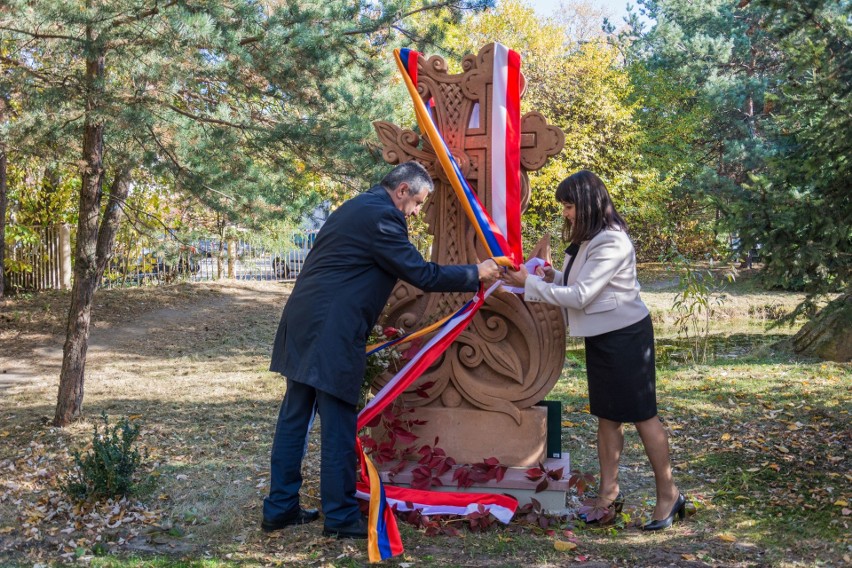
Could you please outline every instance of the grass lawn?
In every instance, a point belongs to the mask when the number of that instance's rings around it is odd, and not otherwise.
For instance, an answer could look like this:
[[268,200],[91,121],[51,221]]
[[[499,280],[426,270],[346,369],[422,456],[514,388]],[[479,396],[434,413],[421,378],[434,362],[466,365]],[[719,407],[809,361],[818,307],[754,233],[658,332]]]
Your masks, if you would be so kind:
[[[259,529],[261,501],[268,488],[268,452],[283,388],[281,378],[266,370],[275,328],[290,288],[281,284],[223,282],[98,292],[87,366],[84,419],[65,429],[50,428],[61,361],[67,293],[54,292],[0,300],[0,546],[1,566],[27,566],[78,563],[101,567],[256,566],[360,566],[368,563],[364,543],[323,538],[320,523],[264,535]],[[634,428],[628,426],[620,480],[628,501],[623,514],[614,525],[592,529],[565,520],[549,532],[514,523],[480,533],[462,529],[459,536],[429,536],[412,526],[400,524],[407,553],[384,564],[391,566],[843,566],[852,565],[850,465],[851,366],[796,357],[784,341],[795,329],[766,329],[766,324],[798,303],[797,295],[762,292],[747,280],[730,285],[713,318],[707,361],[691,358],[693,344],[677,336],[672,309],[673,283],[651,270],[642,296],[652,310],[658,341],[658,396],[661,417],[670,432],[676,480],[693,504],[687,521],[659,534],[645,534],[636,528],[653,510],[653,479]],[[147,453],[143,470],[152,476],[148,488],[133,497],[110,503],[81,504],[70,501],[60,488],[73,463],[71,449],[85,449],[103,411],[114,421],[123,416],[140,426],[139,446]],[[563,444],[576,468],[596,474],[594,417],[588,415],[581,343],[570,339],[564,374],[548,398],[563,401]],[[318,437],[314,431],[305,465],[304,506],[319,506]]]

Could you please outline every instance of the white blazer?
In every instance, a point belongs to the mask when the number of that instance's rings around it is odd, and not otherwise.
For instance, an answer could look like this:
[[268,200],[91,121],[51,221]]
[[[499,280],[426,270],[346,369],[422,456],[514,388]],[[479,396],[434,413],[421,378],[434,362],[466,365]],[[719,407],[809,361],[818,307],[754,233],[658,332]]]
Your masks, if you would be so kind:
[[[623,328],[644,319],[650,313],[639,296],[640,287],[637,279],[634,247],[626,233],[617,229],[609,229],[600,232],[590,240],[581,243],[565,285],[563,285],[563,272],[556,271],[553,283],[548,283],[534,274],[527,278],[525,286],[525,300],[529,302],[543,302],[564,307],[567,318],[570,336],[590,337]],[[569,260],[566,255],[563,271]]]

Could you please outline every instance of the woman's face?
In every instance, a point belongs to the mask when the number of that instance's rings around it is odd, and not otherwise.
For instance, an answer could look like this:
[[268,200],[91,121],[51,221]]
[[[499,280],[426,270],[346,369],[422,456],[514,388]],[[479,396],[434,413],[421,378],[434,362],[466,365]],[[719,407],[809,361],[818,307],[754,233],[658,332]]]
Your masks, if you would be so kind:
[[563,202],[562,216],[566,219],[571,226],[573,226],[575,221],[575,212],[576,214],[575,204]]

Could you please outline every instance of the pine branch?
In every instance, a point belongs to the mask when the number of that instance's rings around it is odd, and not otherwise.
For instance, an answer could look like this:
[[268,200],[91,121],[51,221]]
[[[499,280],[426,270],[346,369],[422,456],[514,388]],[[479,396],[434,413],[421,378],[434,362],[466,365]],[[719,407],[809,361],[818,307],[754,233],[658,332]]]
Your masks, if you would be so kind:
[[391,28],[397,31],[412,42],[415,43],[419,42],[422,38],[419,36],[398,25],[392,25]]
[[244,124],[239,124],[227,121],[202,116],[183,110],[176,106],[170,104],[166,107],[182,115],[199,122],[219,125],[237,129],[240,130],[252,130],[255,128],[250,125]]
[[[184,167],[166,146],[161,142],[159,138],[150,126],[148,126],[148,131],[156,144],[174,166],[178,173],[190,178],[198,178],[188,168]],[[236,199],[232,196],[215,189],[203,183],[199,184],[206,189],[221,196],[226,199],[232,201],[236,201]]]
[[22,70],[26,73],[46,83],[50,84],[51,80],[48,76],[37,72],[18,60],[5,56],[0,55],[0,63],[2,63]]
[[251,45],[249,44],[255,43],[263,39],[263,36],[254,36],[252,37],[245,38],[241,40],[240,39],[239,45],[242,46]]
[[83,43],[85,39],[61,34],[53,34],[36,32],[14,28],[8,26],[0,25],[0,30],[3,30],[27,36],[33,39],[58,39]]
[[343,32],[342,35],[361,35],[374,33],[386,26],[393,28],[401,21],[409,17],[422,12],[434,10],[439,10],[443,8],[452,6],[457,4],[457,0],[449,0],[442,2],[423,6],[405,13],[400,14],[392,20],[388,22],[383,22],[376,25],[376,26]]
[[[125,199],[116,201],[127,219],[137,233],[150,237],[155,236],[148,232],[153,229],[152,224],[156,224],[160,226],[178,242],[183,245],[190,245],[190,243],[182,240],[176,236],[176,227],[170,227],[159,215],[145,211],[139,207],[134,207]],[[148,223],[141,218],[144,217],[154,223]]]
[[178,4],[178,0],[173,0],[168,2],[161,7],[157,6],[132,15],[129,15],[119,19],[113,20],[107,28],[109,30],[118,28],[127,24],[138,22],[152,16],[159,14],[161,10],[169,8]]

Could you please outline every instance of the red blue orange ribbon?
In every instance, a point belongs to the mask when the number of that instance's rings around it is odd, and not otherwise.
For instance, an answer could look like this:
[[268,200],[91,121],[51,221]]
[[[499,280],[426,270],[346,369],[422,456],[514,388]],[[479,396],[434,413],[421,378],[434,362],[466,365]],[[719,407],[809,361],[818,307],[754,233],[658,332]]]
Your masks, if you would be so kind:
[[[420,54],[409,49],[395,50],[395,58],[413,102],[418,125],[429,140],[448,179],[479,239],[490,255],[499,265],[515,267],[523,260],[520,229],[520,56],[499,44],[495,44],[493,89],[500,89],[493,96],[491,132],[492,136],[492,209],[496,214],[499,224],[490,216],[466,180],[434,122],[431,114],[416,89]],[[479,510],[487,510],[502,522],[509,523],[517,507],[517,501],[510,496],[481,493],[444,493],[389,486],[384,487],[374,466],[358,442],[362,479],[357,486],[358,496],[369,499],[368,557],[372,563],[403,553],[403,547],[394,516],[389,503],[399,510],[419,509],[425,514],[465,514]],[[359,414],[357,429],[362,429],[375,418],[419,377],[449,346],[466,327],[491,293],[500,286],[499,280],[487,290],[483,290],[455,313],[423,330],[369,349],[373,351],[434,331],[438,331],[381,390]]]

